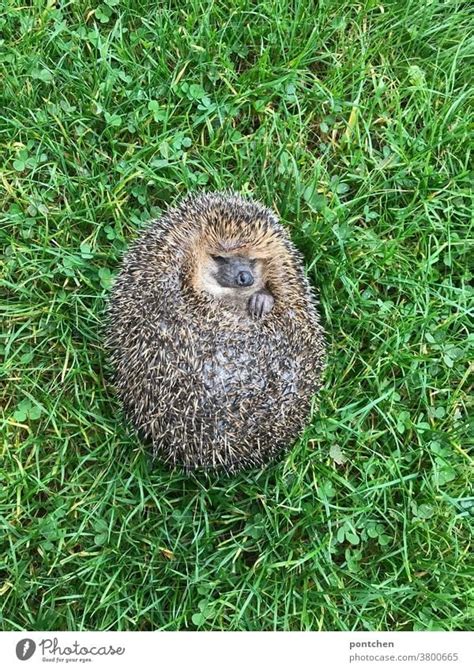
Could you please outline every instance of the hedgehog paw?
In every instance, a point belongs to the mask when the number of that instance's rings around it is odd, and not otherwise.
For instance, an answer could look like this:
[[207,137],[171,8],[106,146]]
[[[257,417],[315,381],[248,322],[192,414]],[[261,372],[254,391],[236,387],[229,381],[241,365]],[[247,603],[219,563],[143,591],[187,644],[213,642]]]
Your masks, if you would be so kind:
[[261,290],[256,292],[250,297],[248,305],[249,312],[252,316],[257,317],[262,317],[269,313],[273,307],[274,303],[274,299],[272,294],[265,290]]

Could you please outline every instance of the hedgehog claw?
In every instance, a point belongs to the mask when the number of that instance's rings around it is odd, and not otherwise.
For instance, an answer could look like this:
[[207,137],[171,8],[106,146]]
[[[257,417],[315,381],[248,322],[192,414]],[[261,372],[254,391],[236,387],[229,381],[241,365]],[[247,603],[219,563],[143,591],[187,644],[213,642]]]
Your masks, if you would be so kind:
[[262,317],[269,313],[273,307],[274,303],[274,298],[269,292],[265,290],[261,290],[256,292],[250,297],[248,305],[249,311],[252,316],[257,317]]

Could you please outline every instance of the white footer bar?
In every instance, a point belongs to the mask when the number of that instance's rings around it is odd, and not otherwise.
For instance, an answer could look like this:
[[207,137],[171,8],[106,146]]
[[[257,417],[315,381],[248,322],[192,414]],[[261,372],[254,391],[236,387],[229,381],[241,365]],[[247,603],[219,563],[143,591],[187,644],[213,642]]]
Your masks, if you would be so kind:
[[165,670],[273,670],[318,670],[322,668],[363,670],[367,669],[396,670],[474,670],[474,634],[465,632],[258,632],[76,632],[60,632],[0,632],[0,666],[3,670],[57,667],[70,668],[89,667],[93,670],[119,669],[142,670],[159,668]]

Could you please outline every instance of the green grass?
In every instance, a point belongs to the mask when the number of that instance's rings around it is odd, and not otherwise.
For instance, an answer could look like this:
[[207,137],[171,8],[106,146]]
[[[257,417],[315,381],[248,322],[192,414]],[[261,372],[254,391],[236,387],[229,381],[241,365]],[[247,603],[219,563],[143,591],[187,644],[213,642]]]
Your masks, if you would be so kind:
[[[62,3],[13,0],[2,8],[0,58],[1,313],[0,618],[2,629],[401,630],[468,629],[473,615],[470,527],[474,513],[467,419],[469,394],[468,243],[472,209],[469,165],[473,115],[471,83],[474,21],[467,2],[456,0],[321,1],[299,0],[146,2],[137,0]],[[142,226],[189,190],[236,188],[274,207],[304,254],[309,277],[317,287],[330,347],[325,387],[305,435],[285,459],[263,472],[207,480],[151,467],[147,451],[124,424],[110,384],[101,333],[106,295],[124,250]]]

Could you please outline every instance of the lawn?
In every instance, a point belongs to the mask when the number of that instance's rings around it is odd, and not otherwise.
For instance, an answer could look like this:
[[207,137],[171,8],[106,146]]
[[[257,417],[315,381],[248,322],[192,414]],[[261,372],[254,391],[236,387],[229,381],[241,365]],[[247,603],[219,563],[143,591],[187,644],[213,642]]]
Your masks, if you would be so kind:
[[[397,630],[468,629],[472,620],[473,566],[469,543],[474,511],[467,419],[469,392],[468,243],[472,209],[469,155],[473,116],[470,63],[474,22],[468,3],[456,0],[325,0],[227,0],[47,2],[13,0],[2,5],[0,24],[1,353],[0,426],[0,623],[3,630],[195,630]],[[325,385],[303,436],[286,457],[266,470],[227,477],[186,476],[150,462],[148,451],[124,423],[111,386],[103,342],[105,300],[124,251],[146,223],[191,190],[232,188],[274,207],[304,257],[308,275],[316,288],[329,343]]]

